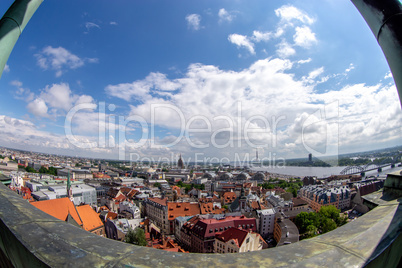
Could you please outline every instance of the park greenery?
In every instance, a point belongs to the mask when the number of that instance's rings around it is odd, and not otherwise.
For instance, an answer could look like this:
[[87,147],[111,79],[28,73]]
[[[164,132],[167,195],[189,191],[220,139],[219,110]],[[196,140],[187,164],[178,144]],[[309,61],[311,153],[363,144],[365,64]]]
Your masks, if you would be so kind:
[[184,188],[185,189],[185,193],[188,193],[191,189],[195,188],[201,190],[205,190],[205,185],[203,184],[193,184],[195,183],[190,184],[186,184],[181,181],[180,181],[175,185],[181,188]]
[[145,236],[145,233],[143,229],[137,227],[134,230],[130,228],[125,236],[125,242],[140,246],[146,246],[147,244]]
[[31,167],[28,166],[23,169],[27,170],[25,171],[31,173],[36,173],[47,174],[57,176],[57,169],[53,167],[45,168],[47,167],[41,166],[41,167],[38,171]]
[[288,192],[292,193],[293,197],[296,197],[297,195],[297,191],[303,186],[303,182],[299,179],[291,179],[288,181],[276,179],[274,179],[264,183],[262,184],[257,185],[260,186],[264,189],[273,189],[277,187],[281,188],[287,191]]
[[341,216],[340,211],[334,206],[330,205],[321,207],[318,213],[314,212],[302,212],[296,216],[295,223],[299,230],[301,240],[304,239],[313,237],[319,234],[322,234],[333,230],[347,222],[347,217]]

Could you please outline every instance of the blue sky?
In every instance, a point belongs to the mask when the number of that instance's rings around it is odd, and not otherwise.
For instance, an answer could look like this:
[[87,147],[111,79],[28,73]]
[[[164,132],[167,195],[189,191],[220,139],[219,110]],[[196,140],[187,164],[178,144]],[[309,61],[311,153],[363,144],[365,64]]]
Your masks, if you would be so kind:
[[[361,151],[393,146],[401,144],[401,112],[397,94],[387,63],[373,35],[352,3],[346,0],[272,1],[221,1],[44,1],[31,20],[14,48],[0,82],[0,146],[54,153],[92,157],[129,159],[175,157],[180,153],[189,160],[215,157],[233,160],[254,156],[256,149],[265,159],[305,157],[310,153],[318,157],[342,153]],[[1,15],[11,5],[12,1],[4,0],[0,3]]]

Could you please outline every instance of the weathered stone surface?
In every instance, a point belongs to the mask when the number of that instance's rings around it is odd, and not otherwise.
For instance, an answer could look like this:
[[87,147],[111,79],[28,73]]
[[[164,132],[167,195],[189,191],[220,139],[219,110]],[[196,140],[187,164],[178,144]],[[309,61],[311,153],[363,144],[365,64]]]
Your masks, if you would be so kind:
[[29,266],[74,267],[204,267],[212,266],[221,267],[243,266],[264,267],[268,266],[283,267],[361,267],[386,249],[394,242],[401,232],[401,205],[396,201],[384,202],[375,209],[358,219],[339,228],[334,231],[312,239],[302,241],[291,245],[255,252],[222,255],[214,254],[192,254],[176,253],[135,246],[97,236],[64,222],[58,220],[35,208],[4,186],[0,184],[0,206],[1,241],[0,246],[3,251],[17,267]]

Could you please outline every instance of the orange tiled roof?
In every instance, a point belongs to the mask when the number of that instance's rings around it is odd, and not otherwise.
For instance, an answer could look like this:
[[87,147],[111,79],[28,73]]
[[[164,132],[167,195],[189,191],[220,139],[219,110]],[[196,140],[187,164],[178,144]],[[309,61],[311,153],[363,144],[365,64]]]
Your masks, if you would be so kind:
[[225,210],[223,209],[215,208],[213,204],[214,203],[201,203],[200,206],[201,214],[220,214],[224,212]]
[[106,219],[113,219],[111,220],[116,219],[117,219],[118,215],[117,213],[109,211],[106,217]]
[[98,215],[89,205],[82,205],[84,206],[79,206],[78,205],[77,210],[81,219],[83,223],[83,228],[88,231],[91,231],[98,228],[103,226],[103,224]]
[[167,206],[167,198],[162,199],[160,198],[148,198],[148,200],[149,200],[164,206]]
[[179,187],[177,186],[172,186],[172,190],[177,192],[177,195],[180,195],[181,191]]
[[173,220],[177,217],[184,216],[191,216],[195,215],[200,214],[200,207],[198,203],[193,203],[185,202],[181,203],[175,202],[169,202],[168,204],[167,202],[168,208],[168,220]]
[[34,206],[52,216],[63,221],[67,220],[69,213],[73,219],[80,225],[82,225],[83,224],[75,207],[73,203],[70,199],[66,197],[66,198],[55,199],[49,200],[39,201],[31,203]]
[[223,196],[224,199],[226,203],[230,203],[234,201],[236,198],[236,194],[233,192],[225,192]]

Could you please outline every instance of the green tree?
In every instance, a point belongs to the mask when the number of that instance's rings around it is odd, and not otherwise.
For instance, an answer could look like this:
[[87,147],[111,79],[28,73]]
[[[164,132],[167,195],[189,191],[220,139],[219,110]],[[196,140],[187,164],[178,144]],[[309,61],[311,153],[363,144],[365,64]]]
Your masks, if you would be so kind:
[[31,173],[37,173],[37,172],[34,168],[28,166],[24,169],[28,172]]
[[325,233],[333,230],[337,228],[337,226],[335,222],[330,218],[322,218],[321,221],[320,228],[322,233]]
[[158,187],[158,188],[162,185],[158,182],[156,182],[155,184],[154,182],[154,187]]
[[44,174],[48,173],[48,169],[43,166],[41,166],[40,170],[39,168],[39,173],[44,173]]
[[317,235],[317,228],[313,225],[308,225],[306,229],[305,238],[309,238],[313,237]]
[[143,229],[137,227],[137,228],[133,230],[133,229],[130,228],[125,237],[125,241],[126,243],[130,243],[136,245],[142,246],[146,246],[147,244],[145,236],[145,233]]

